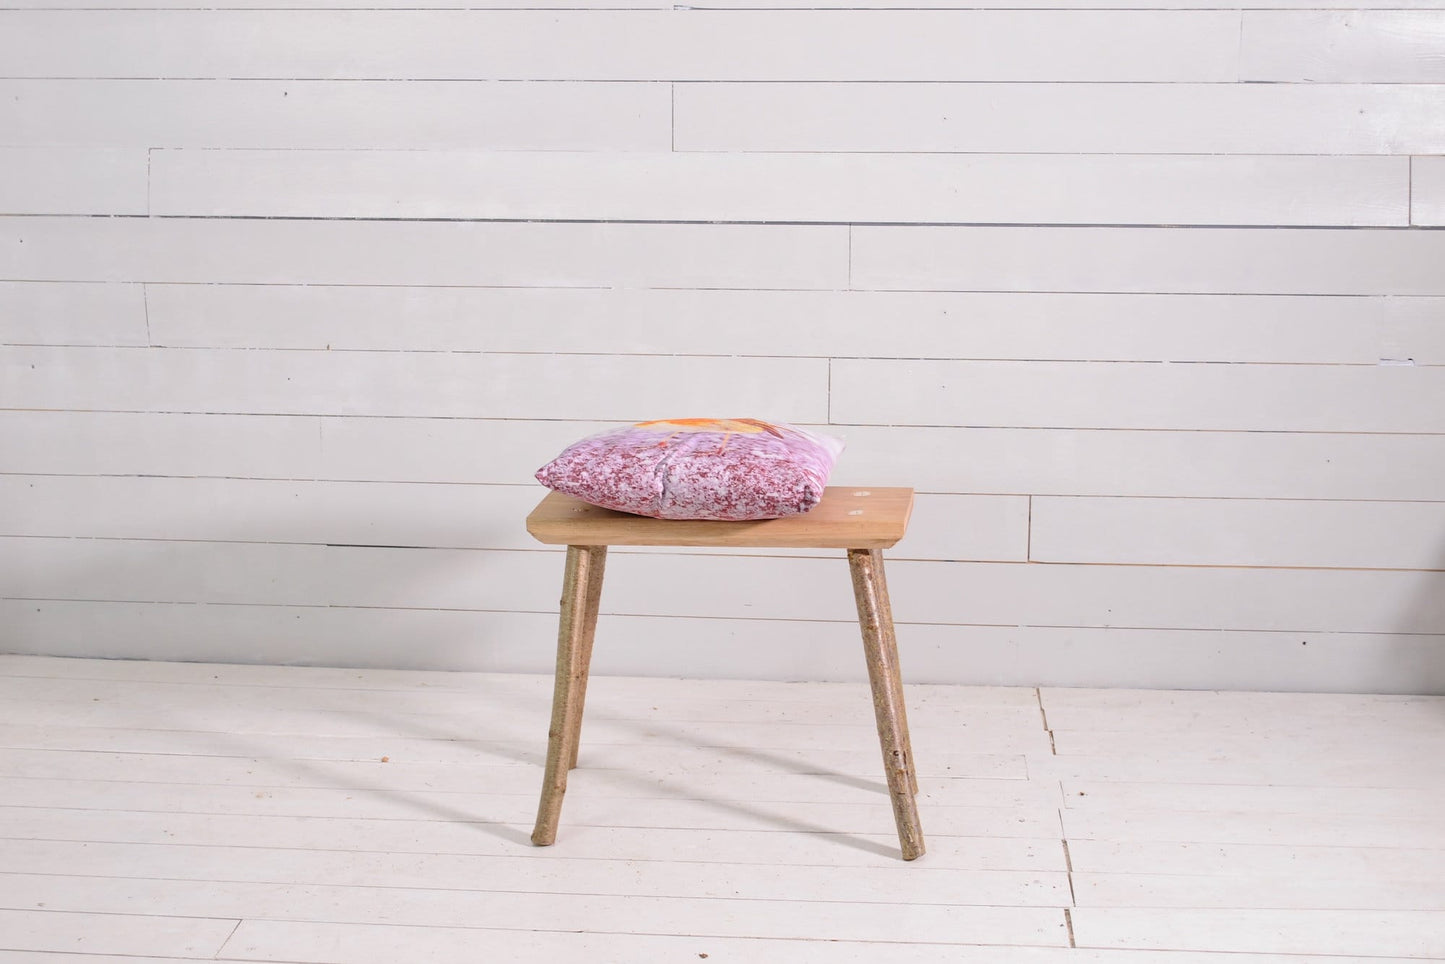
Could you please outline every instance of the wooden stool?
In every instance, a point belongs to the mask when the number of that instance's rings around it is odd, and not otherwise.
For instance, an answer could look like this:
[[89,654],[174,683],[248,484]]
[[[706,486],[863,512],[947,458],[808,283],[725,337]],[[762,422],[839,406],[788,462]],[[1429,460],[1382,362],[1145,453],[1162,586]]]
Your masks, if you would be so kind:
[[608,545],[643,546],[787,548],[830,548],[847,550],[888,786],[904,860],[913,860],[925,851],[915,801],[917,788],[882,553],[903,537],[912,508],[913,489],[828,487],[820,504],[804,515],[758,522],[681,521],[652,519],[603,509],[553,491],[527,517],[527,529],[539,542],[568,546],[562,595],[554,696],[545,776],[532,842],[542,847],[554,843],[569,770],[575,767],[591,655]]

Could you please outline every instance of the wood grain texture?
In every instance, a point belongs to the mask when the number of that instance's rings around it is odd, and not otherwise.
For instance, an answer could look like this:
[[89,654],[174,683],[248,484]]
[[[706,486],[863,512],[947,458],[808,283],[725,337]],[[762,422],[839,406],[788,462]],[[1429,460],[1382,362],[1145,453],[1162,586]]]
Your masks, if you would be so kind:
[[[151,10],[0,13],[0,61],[9,77],[266,78],[627,81],[1125,80],[1226,82],[1238,79],[1238,16],[1230,12],[921,10],[843,11],[822,18],[812,11],[713,11],[677,8],[663,11],[550,11],[216,10],[204,16]],[[779,37],[808,36],[807,45],[775,42]]]
[[139,345],[148,345],[146,300],[143,286],[132,284],[64,284],[0,282],[0,344]]
[[[878,482],[942,494],[963,484],[974,493],[1096,495],[1436,501],[1445,461],[1445,439],[1438,435],[1263,432],[1226,432],[815,425],[848,441],[847,454],[835,471],[837,485]],[[460,418],[342,417],[110,412],[41,412],[0,410],[0,471],[27,474],[214,476],[282,480],[298,477],[332,481],[530,484],[532,472],[571,442],[617,423]],[[503,463],[485,454],[496,449],[514,453]]]
[[1433,227],[1445,226],[1445,157],[1414,157],[1412,165],[1411,223],[1418,226]]
[[[1320,633],[1436,634],[1445,610],[1445,573],[1430,571],[1019,564],[899,560],[894,561],[890,580],[893,597],[911,621],[958,625],[1155,628]],[[477,611],[551,612],[557,556],[554,552],[340,546],[0,537],[0,588],[7,599],[455,609]],[[737,559],[717,554],[629,554],[625,572],[615,559],[605,613],[730,619],[738,615]],[[755,556],[746,598],[752,618],[829,621],[848,610],[848,592],[837,574],[838,559]],[[667,595],[654,592],[663,583],[673,587]]]
[[1280,501],[1171,499],[1166,500],[1033,498],[1030,551],[1032,560],[1050,562],[1149,563],[1183,565],[1277,566],[1318,566],[1355,568],[1445,569],[1445,503]]
[[148,213],[148,156],[144,150],[25,148],[0,148],[0,211],[7,215],[62,214],[92,214],[137,215]]
[[890,548],[904,536],[913,507],[913,490],[904,488],[849,488],[829,486],[818,505],[804,514],[757,522],[726,522],[652,519],[600,508],[557,492],[548,493],[527,518],[527,531],[541,542],[557,545],[654,545],[681,546],[874,549]]
[[1439,83],[1445,80],[1445,10],[1357,10],[1348,12],[1249,10],[1242,15],[1240,80],[1268,82],[1321,83]]
[[531,841],[536,846],[549,846],[555,842],[569,771],[575,768],[595,626],[607,550],[605,546],[571,546],[567,550],[560,609],[554,694],[543,785]]
[[[826,418],[828,363],[822,359],[626,356],[461,353],[192,351],[151,348],[104,348],[70,349],[14,347],[0,349],[0,407],[15,408],[290,415],[345,415],[519,418],[608,418],[635,422],[654,416],[661,407],[673,411],[766,411],[782,422],[820,422]],[[508,481],[524,481],[539,464],[526,466],[526,476],[513,473]],[[575,392],[589,388],[597,394],[579,397]]]
[[379,284],[415,284],[441,286],[692,287],[826,288],[843,286],[847,271],[847,228],[839,226],[682,225],[586,224],[185,219],[72,219],[66,218],[0,218],[0,275],[9,280]]
[[[1257,631],[1212,628],[1187,630],[903,623],[899,629],[911,684],[949,682],[966,664],[970,679],[1007,686],[1120,683],[1142,687],[1388,692],[1445,692],[1445,667],[1439,659],[1439,634]],[[556,613],[370,607],[177,604],[13,600],[0,602],[0,618],[29,650],[83,658],[103,637],[108,652],[125,661],[181,659],[202,644],[214,658],[309,665],[331,662],[340,647],[354,666],[544,674],[552,670],[550,655],[536,644],[556,632]],[[740,618],[736,602],[731,617],[609,615],[601,621],[594,669],[599,673],[727,678],[742,664],[758,678],[776,680],[805,675],[830,681],[865,682],[853,627],[845,623]],[[989,777],[1013,772],[997,760],[991,769],[967,771]],[[626,573],[629,562],[617,556],[617,573]]]
[[1212,224],[1405,225],[1408,217],[1408,161],[1398,157],[1101,156],[957,154],[797,154],[509,152],[504,153],[241,151],[162,150],[151,155],[151,213],[165,215],[305,217],[375,217],[730,221]]
[[[764,5],[759,0],[709,0],[687,10],[870,10],[897,11],[896,7],[878,0],[770,0]],[[1443,8],[1441,0],[1245,0],[1230,9],[1414,9],[1427,10]],[[370,0],[365,10],[516,10],[516,0]],[[664,0],[543,0],[527,9],[554,11],[605,10],[673,10],[681,8]],[[2,10],[133,10],[134,0],[5,0]],[[1111,0],[1111,10],[1218,10],[1218,0]],[[213,10],[202,0],[148,0],[145,10]],[[306,0],[287,9],[316,10],[355,9],[355,0]],[[958,0],[912,0],[908,10],[948,10],[969,9]],[[274,0],[230,0],[225,10],[274,9]],[[990,0],[988,10],[1035,9],[1034,0]]]
[[925,852],[915,797],[918,791],[915,763],[911,746],[891,611],[883,569],[881,550],[851,550],[847,552],[867,666],[886,778],[903,860],[915,860]]
[[[1437,433],[1445,429],[1445,413],[1430,407],[1445,389],[1445,369],[1408,366],[1324,366],[1111,364],[833,360],[830,419],[842,423],[937,425],[971,424],[1035,428],[1402,432]],[[883,398],[872,397],[878,384],[889,386]]]
[[1064,153],[1393,154],[1445,152],[1445,132],[1434,121],[1445,108],[1445,94],[1438,85],[1262,84],[872,84],[855,88],[829,84],[715,84],[679,84],[676,93],[676,149],[690,151],[904,151]]
[[[146,315],[155,344],[191,348],[263,348],[545,352],[562,343],[572,352],[608,354],[731,354],[793,356],[1136,361],[1286,362],[1374,364],[1383,359],[1413,359],[1419,364],[1445,364],[1445,298],[1392,295],[1352,297],[1259,295],[1179,295],[1026,292],[949,292],[722,289],[433,288],[421,286],[154,284],[145,286]],[[57,331],[30,338],[45,343],[90,343]],[[1422,158],[1416,158],[1416,216],[1425,191]],[[808,319],[826,319],[826,344],[820,338]]]
[[0,80],[0,145],[20,147],[150,148],[189,147],[353,149],[552,150],[666,150],[669,146],[670,93],[666,84],[454,83],[439,81],[364,81],[340,83],[317,80],[257,81],[219,80]]
[[1195,231],[1164,228],[896,227],[869,226],[852,229],[852,284],[870,289],[1355,295],[1378,294],[1438,295],[1445,289],[1438,265],[1445,256],[1445,235],[1438,232],[1226,229]]
[[[536,549],[522,522],[543,492],[533,484],[338,482],[315,480],[48,475],[0,474],[0,535],[91,537],[504,549]],[[1028,537],[1028,498],[1014,496],[943,494],[915,496],[914,526],[898,546],[897,557],[1024,561]],[[514,475],[529,482],[532,465],[517,464]]]

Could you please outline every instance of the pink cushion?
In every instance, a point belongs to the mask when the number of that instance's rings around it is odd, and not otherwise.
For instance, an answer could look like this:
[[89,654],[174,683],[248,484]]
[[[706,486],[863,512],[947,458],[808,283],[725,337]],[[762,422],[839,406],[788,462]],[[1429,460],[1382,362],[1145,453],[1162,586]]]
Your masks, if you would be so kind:
[[750,419],[690,418],[645,422],[596,434],[574,443],[536,473],[536,478],[548,487],[602,507],[662,519],[759,520],[802,514],[818,503],[843,443],[838,439],[789,426]]

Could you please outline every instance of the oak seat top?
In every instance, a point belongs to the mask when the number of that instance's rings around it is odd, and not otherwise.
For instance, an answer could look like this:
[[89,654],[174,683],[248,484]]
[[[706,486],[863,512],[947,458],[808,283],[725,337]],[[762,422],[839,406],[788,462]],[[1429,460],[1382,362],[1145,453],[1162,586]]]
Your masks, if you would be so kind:
[[904,536],[912,509],[913,489],[896,487],[882,488],[828,486],[820,503],[805,514],[772,520],[745,522],[698,520],[663,520],[629,514],[594,506],[558,492],[549,492],[526,519],[527,532],[544,544],[590,546],[594,545],[709,547],[889,549]]

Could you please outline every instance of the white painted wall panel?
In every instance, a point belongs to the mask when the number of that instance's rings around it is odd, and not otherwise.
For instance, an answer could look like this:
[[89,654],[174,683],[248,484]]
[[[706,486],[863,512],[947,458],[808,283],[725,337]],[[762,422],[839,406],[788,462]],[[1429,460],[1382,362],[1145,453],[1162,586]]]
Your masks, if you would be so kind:
[[[695,10],[898,10],[897,6],[883,0],[708,0],[685,7],[663,0],[541,0],[526,9],[545,10],[627,9],[632,10],[678,9]],[[1443,9],[1445,5],[1441,0],[1242,0],[1228,9]],[[464,9],[468,10],[517,9],[517,0],[368,0],[366,10],[407,9]],[[29,10],[134,10],[135,0],[5,0],[0,9]],[[1220,0],[1110,0],[1110,10],[1218,10]],[[205,0],[146,0],[146,9],[215,9]],[[907,9],[955,10],[973,8],[962,0],[910,0]],[[307,0],[290,5],[287,9],[356,9],[356,0]],[[1037,9],[1037,0],[989,0],[987,10]],[[275,9],[275,0],[227,0],[226,9]]]
[[[916,428],[889,426],[818,426],[848,440],[834,478],[841,484],[913,485],[926,492],[1014,493],[1291,499],[1439,500],[1439,479],[1445,476],[1445,435],[956,428]],[[612,423],[389,417],[385,418],[18,411],[0,411],[0,472],[37,474],[217,476],[221,477],[529,484],[531,472],[570,442]],[[510,453],[504,462],[492,456],[499,451]]]
[[846,285],[848,234],[843,226],[661,225],[277,220],[0,218],[0,280],[164,281],[198,283],[281,283],[569,286],[573,287],[656,286],[832,287]]
[[146,214],[148,202],[148,155],[142,150],[27,148],[0,148],[0,214]]
[[[516,9],[517,0],[369,0],[366,9]],[[135,9],[135,0],[5,0],[2,9],[31,10],[81,10]],[[607,9],[670,9],[674,4],[660,0],[545,0],[528,7],[547,10]],[[146,9],[216,9],[206,0],[146,0]],[[356,0],[306,0],[289,6],[298,9],[356,9]],[[227,9],[275,9],[275,0],[227,0]],[[1407,7],[1424,3],[1438,3],[1440,0],[1400,0],[1396,5]],[[1367,7],[1385,0],[1371,0],[1360,4]],[[1278,5],[1289,6],[1287,0],[1279,0]]]
[[1412,159],[1412,178],[1411,223],[1418,226],[1437,227],[1445,226],[1445,156],[1417,157]]
[[[911,684],[955,680],[961,661],[979,681],[1000,685],[1079,685],[1078,680],[1145,687],[1230,689],[1261,688],[1261,680],[1321,691],[1411,692],[1445,683],[1445,674],[1431,668],[1439,637],[1402,634],[1363,634],[953,626],[899,623],[901,660]],[[469,670],[542,673],[553,671],[553,614],[310,606],[293,607],[0,600],[0,626],[56,655],[88,655],[101,635],[128,658],[241,660],[265,663],[317,663],[344,649],[351,665],[424,668],[446,665]],[[827,678],[857,681],[865,679],[854,623],[609,615],[599,622],[593,667],[597,674],[759,677],[770,679]]]
[[145,296],[142,284],[73,284],[0,282],[0,344],[143,345],[148,344]]
[[[1230,5],[1230,9],[1266,8],[1271,9],[1443,9],[1442,0],[1244,0]],[[704,0],[695,5],[702,9],[755,9],[761,6],[771,9],[805,8],[810,9],[891,9],[887,0],[768,0],[765,4],[758,0]],[[1220,0],[1109,0],[1109,9],[1218,9]],[[969,5],[963,0],[909,0],[909,8],[960,8]],[[6,6],[26,7],[52,5],[63,7],[75,5],[84,0],[7,0]],[[987,0],[990,9],[1035,8],[1038,0]],[[159,7],[196,6],[200,0],[166,0],[152,4]],[[342,2],[337,0],[307,0],[307,6],[324,6]],[[122,4],[127,0],[105,0],[94,5],[100,7]],[[262,4],[269,0],[243,0],[234,6]],[[491,0],[477,6],[486,6],[510,0]],[[443,0],[431,0],[425,5],[431,6]],[[547,6],[563,6],[548,0]],[[638,6],[650,6],[640,2]]]
[[1308,11],[1250,10],[1242,13],[1240,80],[1276,82],[1440,83],[1445,80],[1445,10]]
[[[905,621],[952,624],[1347,632],[1429,634],[1445,614],[1445,573],[1418,571],[952,563],[897,560],[888,568],[895,615]],[[6,598],[395,607],[554,612],[562,559],[561,552],[375,548],[304,545],[6,537],[0,540],[0,585]],[[744,578],[748,617],[831,621],[853,612],[844,559],[636,553],[610,568],[602,613],[730,618],[739,615],[739,578]]]
[[291,479],[319,477],[323,418],[296,416],[165,414],[0,410],[0,472],[94,475],[225,476]]
[[35,147],[99,147],[122,148],[199,147],[348,149],[555,150],[666,150],[670,141],[670,90],[667,84],[467,83],[415,81],[371,82],[187,80],[0,80],[0,145]]
[[832,84],[677,84],[674,147],[687,151],[903,151],[1066,153],[1418,154],[1445,153],[1445,127],[1436,122],[1445,110],[1445,90],[1438,85],[1236,84],[873,84],[854,87]]
[[1413,359],[1419,364],[1445,364],[1445,298],[1390,296],[1347,297],[994,292],[773,291],[752,289],[582,289],[148,284],[145,291],[153,343],[181,347],[281,348],[545,352],[563,344],[569,351],[605,353],[753,354],[846,357],[1350,363],[1374,364],[1383,359]]
[[812,422],[826,420],[828,361],[821,359],[442,353],[271,351],[262,352],[140,348],[65,349],[13,347],[0,350],[0,408],[18,408],[296,415],[300,414],[514,418],[604,418],[639,421],[658,411],[768,411],[783,421]]
[[1191,231],[1163,228],[895,227],[865,226],[852,229],[852,284],[864,289],[985,290],[1373,295],[1378,294],[1431,295],[1445,293],[1445,233],[1416,231],[1284,229],[1265,231],[1234,229]]
[[[1005,0],[987,5],[708,1],[709,11],[657,3],[257,2],[0,0],[0,399],[0,650],[547,670],[561,560],[522,532],[536,468],[577,437],[626,419],[711,413],[793,419],[847,439],[835,482],[920,488],[913,529],[889,565],[909,678],[1020,683],[1445,690],[1445,533],[1437,516],[1445,464],[1445,234],[1445,148],[1441,0],[1254,0],[1229,8],[1196,0],[1122,0],[1106,10]],[[859,679],[856,627],[842,559],[619,550],[610,569],[597,671]]]
[[616,153],[606,157],[574,152],[451,153],[162,150],[152,156],[151,213],[162,215],[739,221],[885,222],[1395,225],[1408,224],[1409,161],[1400,157],[1070,156],[1014,155]]
[[832,362],[830,419],[843,424],[962,425],[1044,428],[1392,432],[1445,432],[1445,409],[1437,404],[1445,395],[1445,368],[1435,367],[1012,362],[914,361],[837,359]]
[[[302,11],[294,10],[187,12],[136,11],[0,12],[0,63],[9,77],[434,79],[631,81],[680,80],[972,81],[976,80],[1235,81],[1239,74],[1239,17],[1234,12],[917,10],[843,11],[822,18],[812,11],[615,11],[559,13],[520,9],[508,11]],[[807,43],[777,42],[779,38],[807,37]]]
[[[523,520],[546,491],[535,484],[510,485],[76,476],[0,474],[0,535],[234,542],[264,542],[442,548],[541,549],[525,530]],[[1028,541],[1029,499],[1025,496],[918,495],[911,531],[893,552],[895,558],[986,561],[1025,561]]]
[[1031,559],[1042,562],[1141,563],[1168,565],[1256,566],[1318,566],[1348,568],[1445,569],[1445,502],[1364,502],[1034,497],[1031,520]]

